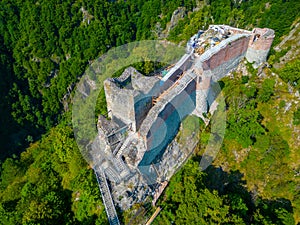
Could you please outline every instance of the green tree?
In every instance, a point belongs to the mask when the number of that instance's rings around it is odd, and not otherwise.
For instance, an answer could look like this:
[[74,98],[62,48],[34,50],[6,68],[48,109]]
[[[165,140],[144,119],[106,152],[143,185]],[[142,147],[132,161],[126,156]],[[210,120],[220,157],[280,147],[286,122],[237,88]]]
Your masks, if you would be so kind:
[[265,79],[262,84],[262,86],[260,90],[259,88],[258,94],[259,100],[263,102],[265,102],[269,101],[271,97],[274,93],[274,89],[275,81],[274,79]]

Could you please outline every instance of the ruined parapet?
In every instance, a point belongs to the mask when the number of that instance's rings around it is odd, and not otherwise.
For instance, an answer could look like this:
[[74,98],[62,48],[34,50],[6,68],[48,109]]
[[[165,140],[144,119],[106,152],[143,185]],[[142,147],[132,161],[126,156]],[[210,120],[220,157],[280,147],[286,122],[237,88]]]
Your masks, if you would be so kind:
[[[250,32],[233,35],[208,50],[197,59],[192,69],[185,72],[180,79],[176,80],[173,76],[178,76],[176,72],[181,65],[186,65],[191,58],[189,54],[184,55],[181,60],[177,63],[172,71],[162,81],[171,79],[175,80],[175,84],[171,86],[156,100],[156,104],[151,109],[140,127],[139,134],[146,144],[146,148],[138,152],[136,159],[136,166],[142,166],[149,165],[156,162],[157,158],[162,154],[167,145],[174,137],[178,129],[180,123],[185,116],[197,109],[197,115],[202,116],[202,113],[208,111],[209,107],[208,99],[212,99],[207,95],[211,94],[211,84],[212,80],[217,81],[225,76],[229,72],[234,69],[246,53],[250,36]],[[192,104],[187,104],[190,99]]]
[[[208,31],[213,31],[220,36],[225,37],[229,39],[236,36],[237,35],[251,35],[251,38],[249,39],[247,48],[248,48],[246,56],[247,60],[251,63],[255,63],[252,65],[256,68],[264,62],[266,61],[268,53],[270,49],[275,36],[274,34],[274,30],[266,28],[255,28],[252,32],[242,29],[231,27],[227,25],[210,25]],[[228,37],[231,36],[233,37]]]
[[248,49],[246,56],[248,62],[253,63],[253,67],[255,68],[259,67],[262,63],[266,61],[270,49],[275,36],[274,30],[266,28],[260,29],[262,28],[255,28],[252,33],[251,40],[250,38]]
[[[142,120],[151,106],[151,97],[148,97],[159,93],[159,79],[156,77],[146,77],[141,74],[135,69],[132,67],[128,67],[119,78],[114,78],[108,79],[104,81],[104,86],[106,97],[107,107],[109,114],[113,121],[117,123],[121,126],[131,124],[131,129],[136,132]],[[143,84],[147,83],[147,85]]]

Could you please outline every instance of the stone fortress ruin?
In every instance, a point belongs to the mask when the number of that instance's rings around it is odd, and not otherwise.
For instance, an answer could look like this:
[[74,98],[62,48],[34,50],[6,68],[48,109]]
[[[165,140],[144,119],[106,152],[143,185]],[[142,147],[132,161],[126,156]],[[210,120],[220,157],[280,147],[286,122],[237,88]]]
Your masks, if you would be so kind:
[[204,119],[203,114],[212,110],[212,105],[216,97],[215,93],[212,89],[213,84],[235,69],[244,57],[256,68],[265,62],[274,37],[274,30],[255,28],[253,32],[224,25],[211,25],[208,30],[199,32],[192,37],[187,44],[186,52],[177,63],[152,76],[145,76],[132,67],[127,68],[120,77],[106,79],[104,84],[109,120],[100,114],[97,126],[99,135],[93,144],[91,155],[97,157],[92,161],[97,162],[94,168],[110,224],[119,224],[114,204],[123,210],[130,208],[133,204],[144,201],[148,196],[153,196],[153,205],[162,192],[170,178],[189,156],[191,152],[184,150],[174,139],[180,128],[181,123],[185,117],[192,114]]

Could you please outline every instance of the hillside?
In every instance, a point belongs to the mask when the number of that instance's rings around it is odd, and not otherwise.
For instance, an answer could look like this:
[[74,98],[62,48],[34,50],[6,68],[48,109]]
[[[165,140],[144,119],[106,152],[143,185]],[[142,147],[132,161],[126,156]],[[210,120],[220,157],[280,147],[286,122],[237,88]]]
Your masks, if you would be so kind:
[[[276,36],[268,61],[268,66],[255,70],[248,64],[242,63],[232,78],[226,78],[220,82],[226,97],[227,113],[227,127],[223,146],[212,166],[206,171],[198,172],[198,163],[207,142],[210,126],[204,130],[194,156],[172,179],[158,203],[163,209],[153,224],[188,224],[296,224],[300,222],[300,141],[300,109],[299,105],[300,75],[299,36],[300,4],[296,1],[246,1],[224,0],[124,1],[17,1],[5,0],[0,3],[0,91],[1,137],[0,224],[108,224],[94,173],[82,157],[75,142],[71,119],[72,100],[75,84],[91,62],[109,49],[135,40],[164,38],[183,45],[194,33],[210,24],[227,24],[241,28],[266,27],[274,29]],[[154,210],[147,205],[134,207],[131,211],[120,213],[122,222],[129,222],[140,207],[145,208],[146,216],[136,218],[136,224],[149,217]],[[146,74],[152,71],[158,66],[151,62],[142,62],[135,67]],[[105,112],[104,94],[100,92],[97,112]],[[179,16],[172,20],[172,16],[179,6]]]

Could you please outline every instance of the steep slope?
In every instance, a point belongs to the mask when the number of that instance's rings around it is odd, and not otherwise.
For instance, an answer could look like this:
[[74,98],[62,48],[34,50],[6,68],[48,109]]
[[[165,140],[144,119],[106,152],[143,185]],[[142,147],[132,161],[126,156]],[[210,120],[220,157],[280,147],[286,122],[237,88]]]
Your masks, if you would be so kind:
[[[274,49],[280,57],[278,62],[273,63],[274,67],[278,69],[282,67],[289,62],[300,58],[300,19],[298,19],[292,24],[292,28],[289,34],[282,37],[282,41],[276,46],[275,45]],[[273,56],[270,60],[274,59],[274,57]]]

